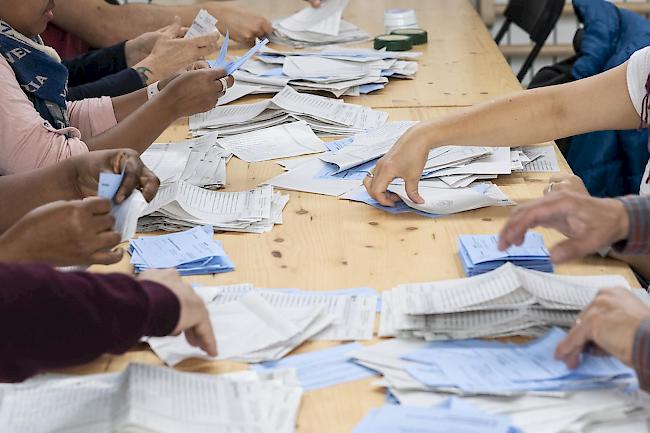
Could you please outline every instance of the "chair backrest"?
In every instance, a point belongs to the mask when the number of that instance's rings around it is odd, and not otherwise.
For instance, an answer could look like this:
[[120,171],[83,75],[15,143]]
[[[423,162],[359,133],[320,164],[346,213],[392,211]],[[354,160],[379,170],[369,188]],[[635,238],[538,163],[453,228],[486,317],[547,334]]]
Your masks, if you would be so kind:
[[565,0],[509,0],[508,4],[504,13],[505,18],[519,27],[529,34],[531,40],[536,43],[544,43],[555,26],[561,15],[565,4]]

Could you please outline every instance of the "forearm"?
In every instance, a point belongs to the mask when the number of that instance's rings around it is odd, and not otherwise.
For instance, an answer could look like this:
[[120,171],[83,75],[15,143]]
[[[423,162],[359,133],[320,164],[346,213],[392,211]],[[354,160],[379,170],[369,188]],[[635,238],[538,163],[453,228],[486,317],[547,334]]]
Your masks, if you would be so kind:
[[91,150],[122,148],[128,148],[133,149],[140,153],[144,152],[151,144],[177,117],[171,105],[167,100],[164,94],[160,94],[151,100],[146,102],[146,89],[113,99],[114,108],[118,124],[114,127],[101,134],[91,138],[85,142]]
[[163,336],[173,331],[178,321],[180,305],[175,295],[166,288],[152,282],[140,282],[128,276],[115,274],[63,273],[44,265],[18,265],[0,264],[0,285],[4,288],[0,295],[0,381],[14,381],[21,380],[43,369],[61,368],[87,362],[104,353],[120,353],[126,351],[146,335]]
[[[80,193],[76,185],[76,175],[75,162],[78,156],[44,168],[12,175],[0,176],[0,203],[4,204],[0,213],[0,233],[2,233],[28,212],[44,204],[59,200],[70,200],[80,198]],[[0,259],[3,254],[0,250]]]
[[441,119],[435,119],[427,123],[426,132],[428,140],[432,147],[445,144],[483,146],[519,146],[539,143],[596,130],[619,129],[628,129],[638,127],[639,118],[628,96],[625,74],[627,64],[600,75],[568,84],[526,91],[500,98],[490,102],[466,109]]

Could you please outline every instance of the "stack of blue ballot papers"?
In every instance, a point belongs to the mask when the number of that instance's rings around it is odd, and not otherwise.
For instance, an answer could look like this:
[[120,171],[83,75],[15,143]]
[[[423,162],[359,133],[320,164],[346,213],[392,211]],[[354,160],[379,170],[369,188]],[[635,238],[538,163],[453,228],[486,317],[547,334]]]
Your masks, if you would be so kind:
[[413,407],[389,404],[379,408],[370,410],[366,416],[355,428],[351,433],[403,433],[407,432],[430,433],[517,433],[521,431],[513,427],[509,416],[488,414],[476,408],[472,405],[458,398],[451,398],[438,405],[431,407]]
[[539,271],[552,273],[554,269],[550,259],[550,255],[544,244],[543,238],[539,233],[528,232],[521,246],[512,246],[503,252],[498,249],[499,235],[459,235],[459,254],[464,271],[467,276],[474,276],[494,270],[507,262],[511,262],[517,266]]
[[175,268],[182,276],[221,273],[234,270],[234,265],[223,249],[221,242],[213,240],[213,226],[206,225],[197,227],[186,231],[167,235],[142,237],[130,241],[129,251],[132,257],[131,262],[138,273],[150,269],[160,269]]
[[571,370],[562,362],[555,359],[554,354],[558,345],[566,336],[566,332],[558,328],[552,328],[546,335],[527,344],[519,345],[478,340],[439,342],[429,343],[428,347],[403,355],[401,359],[413,362],[404,369],[408,374],[427,389],[434,390],[454,390],[466,394],[513,395],[534,391],[544,392],[590,390],[615,386],[620,381],[628,382],[636,380],[634,370],[626,366],[614,357],[583,354],[579,366]]

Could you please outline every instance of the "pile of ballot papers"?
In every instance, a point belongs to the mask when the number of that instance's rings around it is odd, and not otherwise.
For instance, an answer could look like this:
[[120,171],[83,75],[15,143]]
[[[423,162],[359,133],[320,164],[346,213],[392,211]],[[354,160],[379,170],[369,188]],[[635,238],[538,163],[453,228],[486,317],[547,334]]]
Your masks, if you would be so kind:
[[[574,323],[579,312],[591,302],[600,288],[613,286],[630,287],[624,277],[615,275],[579,276],[563,276],[516,267],[509,262],[497,269],[474,277],[425,283],[403,284],[382,293],[382,307],[379,336],[398,336],[404,338],[423,338],[429,340],[457,339],[519,335],[537,336],[547,331],[550,326],[569,327]],[[650,298],[645,290],[633,290],[643,302],[649,303]]]
[[[373,334],[378,297],[372,289],[353,289],[329,292],[306,292],[298,290],[268,289],[256,289],[249,284],[220,287],[196,287],[195,292],[205,301],[216,336],[219,354],[216,359],[227,359],[253,363],[280,359],[308,340],[370,340]],[[182,336],[175,337],[149,338],[148,342],[156,354],[168,365],[174,365],[185,359],[194,357],[211,359],[199,349],[190,345]]]
[[270,37],[272,42],[300,48],[310,46],[363,41],[369,38],[368,34],[352,24],[342,19],[342,13],[350,0],[328,0],[323,2],[319,8],[307,7],[293,15],[279,20],[273,23],[274,30]]
[[388,83],[388,78],[414,79],[419,64],[411,59],[418,59],[421,53],[384,51],[382,50],[329,47],[311,51],[279,51],[264,47],[256,58],[243,65],[234,75],[239,86],[251,93],[278,93],[287,85],[302,92],[312,92],[321,91],[331,93],[336,97],[347,96],[357,96],[383,89]]
[[512,263],[520,267],[545,272],[553,272],[554,270],[549,253],[544,244],[544,239],[540,234],[533,232],[527,232],[523,242],[520,246],[514,245],[504,251],[498,250],[499,235],[459,235],[459,256],[466,275],[471,276],[482,274],[493,270],[508,262]]
[[207,190],[182,181],[177,182],[160,188],[157,195],[142,213],[142,217],[138,221],[138,231],[147,232],[160,230],[169,231],[178,231],[202,225],[211,225],[217,230],[262,233],[270,231],[275,224],[282,224],[282,211],[289,200],[289,196],[278,193],[270,186],[261,186],[251,190],[235,192],[223,192]]
[[20,384],[0,385],[0,423],[3,433],[91,432],[98,433],[132,432],[171,433],[239,432],[244,433],[294,433],[303,391],[299,386],[294,371],[258,372],[247,371],[222,375],[212,375],[180,372],[170,369],[141,364],[130,364],[123,372],[81,376],[49,376],[39,377]]
[[315,95],[300,93],[289,87],[285,87],[274,98],[257,103],[241,105],[219,106],[209,111],[191,116],[189,122],[190,131],[195,137],[217,131],[221,137],[255,131],[283,124],[302,121],[306,122],[315,133],[322,135],[349,135],[385,124],[389,113],[374,110],[368,107],[360,105],[345,103],[339,100]]
[[132,257],[131,262],[137,273],[150,269],[166,269],[175,268],[181,276],[221,273],[234,270],[234,265],[223,249],[222,243],[213,239],[213,226],[201,226],[182,232],[165,235],[141,237],[130,241],[129,250]]
[[[586,357],[578,371],[588,374],[578,377],[564,366],[553,358],[556,342],[564,336],[557,328],[541,339],[525,345],[518,345],[479,340],[440,342],[427,342],[415,340],[391,339],[349,353],[357,363],[381,373],[383,378],[374,384],[387,389],[389,403],[402,405],[402,410],[414,416],[419,413],[413,408],[422,408],[427,411],[448,405],[450,394],[463,396],[453,398],[452,406],[474,416],[477,410],[484,413],[508,418],[513,426],[509,433],[569,433],[589,431],[615,432],[633,431],[647,421],[650,400],[645,393],[639,392],[636,379],[629,369],[610,357],[599,359],[591,355]],[[459,421],[458,428],[445,423],[441,429],[428,422],[425,414],[409,420],[400,418],[403,425],[419,420],[418,431],[436,433],[476,431],[461,422],[462,416],[457,412],[459,418],[445,422]],[[477,431],[501,431],[486,428],[479,422]],[[379,432],[400,431],[394,429],[384,430],[372,422]],[[530,388],[545,388],[545,391],[534,391]],[[552,376],[557,378],[552,380],[544,379]],[[479,389],[486,392],[475,393]],[[387,421],[387,426],[395,426]],[[432,386],[425,384],[437,382]],[[596,430],[588,429],[598,426]]]
[[154,172],[160,180],[162,186],[173,184],[179,180],[195,186],[210,188],[219,188],[224,186],[226,181],[226,165],[232,154],[217,144],[218,133],[213,132],[202,137],[179,142],[163,143],[154,143],[147,150],[141,154],[141,158],[145,165]]

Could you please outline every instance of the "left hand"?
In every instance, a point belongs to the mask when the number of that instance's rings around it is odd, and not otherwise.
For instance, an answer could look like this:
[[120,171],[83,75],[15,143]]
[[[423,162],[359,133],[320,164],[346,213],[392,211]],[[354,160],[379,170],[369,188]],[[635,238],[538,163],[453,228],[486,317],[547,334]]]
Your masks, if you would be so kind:
[[73,185],[77,190],[80,198],[96,196],[98,185],[99,174],[103,172],[120,173],[124,167],[124,177],[115,197],[115,202],[118,204],[124,201],[135,188],[141,189],[145,200],[150,201],[155,196],[160,184],[159,180],[152,171],[144,165],[137,152],[131,149],[117,149],[94,151],[68,159],[69,163],[73,165],[74,172]]
[[131,67],[137,64],[146,58],[152,51],[155,45],[160,38],[172,32],[171,36],[175,38],[182,38],[187,31],[187,28],[176,24],[176,21],[173,25],[167,26],[156,31],[146,32],[134,39],[127,41],[125,45],[125,53],[127,66]]
[[202,3],[202,6],[212,15],[219,19],[217,26],[220,32],[225,35],[228,30],[231,38],[235,41],[250,45],[254,44],[256,38],[262,38],[273,31],[272,24],[266,18],[251,11],[235,5],[225,4],[218,2],[221,4]]
[[595,343],[597,347],[614,356],[628,366],[633,366],[632,356],[635,333],[641,323],[646,319],[650,318],[650,309],[632,293],[624,288],[602,288],[591,304],[586,307],[567,336],[558,346],[555,353],[556,359],[563,361],[570,368],[576,368],[580,361],[580,355],[589,343]]
[[578,194],[589,196],[589,193],[581,178],[575,175],[558,174],[560,175],[553,175],[549,180],[549,186],[544,191],[544,195],[554,192],[569,191]]

